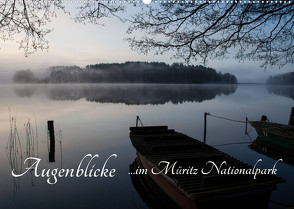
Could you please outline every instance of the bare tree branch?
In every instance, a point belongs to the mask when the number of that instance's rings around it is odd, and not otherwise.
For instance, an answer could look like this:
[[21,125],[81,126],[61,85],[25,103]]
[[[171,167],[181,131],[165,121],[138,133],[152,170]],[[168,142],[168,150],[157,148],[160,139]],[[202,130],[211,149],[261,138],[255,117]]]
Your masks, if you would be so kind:
[[[288,63],[294,64],[294,2],[282,3],[207,3],[173,3],[155,4],[151,6],[142,6],[142,11],[127,20],[131,23],[126,32],[131,35],[142,33],[141,37],[136,36],[127,38],[131,48],[142,53],[156,52],[154,54],[162,54],[173,50],[175,58],[182,59],[188,63],[193,60],[200,61],[205,64],[209,59],[221,59],[226,58],[231,50],[235,52],[234,58],[241,60],[254,60],[261,61],[264,67],[277,65],[282,66]],[[3,41],[17,37],[24,36],[19,42],[19,47],[25,51],[25,56],[40,49],[48,49],[49,45],[45,37],[53,29],[48,29],[47,25],[56,14],[56,9],[66,10],[60,0],[49,1],[3,0],[0,4],[0,37]],[[124,23],[127,18],[122,14],[126,9],[119,4],[90,0],[86,0],[80,4],[74,17],[76,22],[102,25],[101,20],[108,17],[115,17]]]
[[38,49],[45,50],[49,48],[48,42],[44,37],[53,30],[46,28],[48,22],[50,22],[52,18],[56,16],[55,9],[64,9],[59,0],[53,1],[38,1],[16,0],[12,1],[6,0],[0,3],[0,38],[4,41],[11,39],[15,39],[16,35],[21,35],[22,37],[19,41],[19,48],[25,51],[25,56],[38,50]]
[[76,16],[75,17],[75,21],[81,23],[90,23],[99,25],[103,25],[103,23],[101,23],[101,19],[104,18],[113,16],[117,18],[122,21],[124,20],[116,13],[122,12],[124,11],[124,7],[120,5],[114,4],[112,4],[102,3],[98,1],[89,0],[83,4],[79,7],[78,8],[78,12]]
[[[66,13],[65,7],[62,0],[41,0],[43,1],[35,0],[0,0],[0,38],[3,41],[16,39],[19,44],[19,49],[24,50],[25,56],[38,50],[47,50],[50,46],[45,36],[54,30],[48,28],[48,24],[53,18],[57,17],[56,11],[59,9]],[[116,13],[123,11],[123,7],[112,4],[104,4],[97,1],[89,0],[82,2],[75,15],[75,21],[84,23],[88,22],[97,24],[101,24],[101,19],[112,16],[120,18]]]
[[201,61],[205,64],[208,59],[222,59],[226,57],[230,49],[237,51],[233,58],[241,60],[256,60],[261,61],[263,67],[278,65],[282,66],[288,63],[294,63],[293,39],[294,35],[293,27],[294,3],[259,4],[249,3],[245,4],[235,3],[204,3],[200,4],[190,3],[181,4],[177,3],[160,4],[160,8],[151,8],[143,14],[139,14],[133,17],[132,23],[127,32],[131,35],[138,30],[144,34],[141,38],[138,37],[128,38],[131,48],[145,54],[155,50],[158,55],[169,51],[174,51],[174,57],[182,59],[188,63],[193,60]]

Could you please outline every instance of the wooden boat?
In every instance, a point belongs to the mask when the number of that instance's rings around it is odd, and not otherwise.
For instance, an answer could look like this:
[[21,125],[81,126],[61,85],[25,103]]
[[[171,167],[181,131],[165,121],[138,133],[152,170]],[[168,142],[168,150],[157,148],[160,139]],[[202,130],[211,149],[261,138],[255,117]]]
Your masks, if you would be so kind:
[[275,146],[279,146],[278,147],[281,151],[283,150],[293,152],[294,150],[294,126],[280,124],[276,123],[272,123],[267,121],[249,121],[249,122],[255,129],[258,134],[259,138],[265,143],[267,143],[269,147],[271,147],[275,148]]
[[[167,128],[167,126],[150,126],[148,127],[130,127],[130,138],[133,145],[137,151],[138,159],[140,166],[132,175],[136,175],[141,176],[148,175],[162,191],[174,201],[180,208],[267,208],[271,192],[275,188],[277,183],[284,182],[280,177],[269,175],[261,175],[255,180],[252,175],[228,175],[218,174],[216,168],[208,174],[198,173],[180,172],[183,170],[207,168],[207,163],[211,161],[219,165],[224,161],[229,165],[237,169],[252,169],[252,167],[216,149],[186,135]],[[174,165],[180,171],[175,173],[173,169],[166,170],[166,162]]]
[[285,162],[289,164],[294,165],[294,108],[292,106],[289,120],[288,125],[281,124],[269,122],[264,114],[259,121],[248,121],[255,129],[258,135],[257,139],[248,147],[260,153],[275,159],[280,158]]

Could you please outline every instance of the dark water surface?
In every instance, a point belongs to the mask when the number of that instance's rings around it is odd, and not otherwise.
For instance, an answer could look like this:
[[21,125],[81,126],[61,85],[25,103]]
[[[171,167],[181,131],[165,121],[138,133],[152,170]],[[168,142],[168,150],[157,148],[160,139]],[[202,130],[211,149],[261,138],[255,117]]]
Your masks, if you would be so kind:
[[[109,84],[91,85],[80,85],[0,85],[0,92],[0,178],[0,208],[137,208],[143,208],[147,207],[134,187],[129,174],[129,167],[136,157],[136,151],[129,140],[129,127],[135,125],[136,116],[139,115],[145,125],[166,125],[178,131],[200,140],[203,140],[203,112],[234,119],[244,121],[246,116],[251,120],[259,120],[260,116],[266,114],[271,121],[287,124],[289,117],[290,109],[294,104],[294,88],[289,86],[238,85],[144,85]],[[249,136],[244,135],[245,129],[245,124],[208,117],[207,128],[207,143],[251,165],[255,164],[258,159],[264,160],[259,164],[259,168],[271,168],[276,160],[262,155],[248,148],[250,141],[255,139],[257,135],[253,127],[248,127]],[[20,178],[13,178],[11,174],[11,167],[18,171],[25,171],[24,161],[29,155],[41,158],[39,169],[47,168],[67,168],[76,169],[81,160],[87,154],[99,154],[99,158],[93,161],[97,168],[101,168],[106,159],[112,154],[116,154],[118,158],[109,160],[107,167],[116,169],[115,178],[91,178],[87,177],[71,178],[58,178],[56,184],[51,185],[47,183],[47,178],[35,177],[31,171]],[[285,179],[286,183],[280,184],[272,193],[271,197],[270,208],[283,208],[294,205],[294,167],[280,162],[277,166],[279,175]],[[54,120],[56,136],[55,162],[48,163],[47,120]],[[11,147],[8,141],[11,132],[15,134],[10,125],[10,115],[15,122],[21,143]]]

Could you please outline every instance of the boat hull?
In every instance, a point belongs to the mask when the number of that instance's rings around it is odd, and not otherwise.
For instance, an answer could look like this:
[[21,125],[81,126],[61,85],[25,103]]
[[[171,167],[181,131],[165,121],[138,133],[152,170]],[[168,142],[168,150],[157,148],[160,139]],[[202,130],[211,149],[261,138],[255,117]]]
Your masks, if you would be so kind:
[[[148,171],[148,175],[153,181],[169,198],[169,208],[195,209],[206,209],[219,208],[236,209],[234,208],[243,209],[253,208],[266,209],[270,198],[271,191],[275,188],[256,189],[256,190],[238,193],[233,194],[217,195],[196,200],[188,197],[180,190],[176,187],[172,181],[168,180],[170,178],[162,174],[155,175]],[[148,161],[145,157],[138,153],[138,159],[141,166],[149,171],[154,168]]]
[[139,129],[131,128],[130,138],[133,145],[137,151],[138,159],[143,169],[146,173],[132,173],[132,175],[139,175],[141,176],[148,175],[161,190],[181,208],[249,208],[267,208],[271,192],[276,188],[276,184],[284,181],[280,178],[275,176],[265,175],[260,176],[256,179],[248,175],[224,175],[218,174],[215,170],[208,175],[198,174],[176,174],[171,171],[158,173],[162,170],[164,165],[159,163],[163,161],[173,164],[175,162],[183,168],[192,167],[204,168],[208,161],[219,163],[226,161],[228,165],[243,169],[250,169],[252,167],[212,147],[181,133],[176,132],[165,127],[153,129],[153,127],[142,127]]
[[291,154],[294,150],[294,128],[291,126],[274,123],[267,122],[261,121],[253,121],[249,123],[255,128],[255,129],[258,134],[260,143],[265,145],[271,149],[273,149],[277,151],[285,152]]

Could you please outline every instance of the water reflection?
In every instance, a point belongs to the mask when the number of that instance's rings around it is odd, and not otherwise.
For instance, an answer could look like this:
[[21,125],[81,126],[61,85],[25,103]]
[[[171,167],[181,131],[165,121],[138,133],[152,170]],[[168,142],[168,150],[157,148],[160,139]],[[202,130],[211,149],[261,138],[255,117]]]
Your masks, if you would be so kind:
[[[78,100],[84,98],[88,101],[102,103],[123,103],[129,105],[163,104],[169,102],[176,104],[186,102],[202,102],[206,100],[211,100],[220,95],[229,95],[235,93],[237,86],[235,85],[150,85],[143,85],[139,84],[135,85],[117,84],[106,84],[90,85],[86,84],[82,85],[75,84],[71,85],[54,85],[46,86],[43,89],[44,93],[52,100]],[[14,88],[16,95],[23,97],[31,97],[33,93],[33,87],[29,85],[24,85],[22,86],[18,86]]]
[[[143,200],[149,208],[158,209],[165,208],[176,209],[180,209],[180,207],[168,196],[163,192],[161,188],[157,185],[156,184],[149,175],[130,175],[131,177],[132,183],[138,193]],[[139,167],[143,167],[138,157],[134,160],[134,162],[130,165],[129,169],[130,173],[134,173]]]
[[294,100],[294,88],[293,84],[292,86],[273,85],[269,85],[266,87],[268,92],[272,94],[274,94],[285,97],[290,98]]
[[294,149],[293,145],[290,145],[286,147],[276,145],[278,144],[272,141],[274,140],[269,138],[266,140],[260,137],[257,137],[249,146],[249,148],[261,154],[269,157],[276,160],[281,159],[283,159],[283,162],[291,165],[294,166]]
[[31,98],[34,94],[36,90],[36,86],[34,85],[26,85],[22,87],[19,86],[15,87],[14,88],[14,92],[15,92],[17,96],[22,97],[24,97]]

